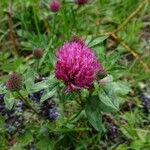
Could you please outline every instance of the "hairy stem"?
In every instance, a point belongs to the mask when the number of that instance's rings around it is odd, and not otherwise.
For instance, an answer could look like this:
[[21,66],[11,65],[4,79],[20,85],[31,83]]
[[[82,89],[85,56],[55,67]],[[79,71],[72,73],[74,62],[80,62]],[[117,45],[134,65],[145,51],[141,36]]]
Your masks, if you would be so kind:
[[38,113],[38,112],[30,103],[28,99],[24,98],[20,92],[19,91],[17,92],[20,97],[28,107],[32,109],[37,115]]

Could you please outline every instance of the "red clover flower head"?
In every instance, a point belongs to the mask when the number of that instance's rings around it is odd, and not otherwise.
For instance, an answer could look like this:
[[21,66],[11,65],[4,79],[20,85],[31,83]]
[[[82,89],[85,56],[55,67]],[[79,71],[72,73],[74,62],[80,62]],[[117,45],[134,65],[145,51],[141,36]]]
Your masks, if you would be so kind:
[[60,4],[59,0],[52,0],[53,1],[49,4],[49,8],[52,12],[56,12],[59,11],[61,5]]
[[6,88],[11,91],[16,91],[20,89],[22,85],[22,82],[21,75],[17,73],[11,73],[10,75],[9,73],[9,78],[6,82]]
[[102,68],[95,55],[91,49],[86,45],[84,41],[79,38],[73,38],[71,41],[67,42],[65,42],[63,46],[59,48],[56,54],[57,60],[56,66],[55,70],[56,78],[60,80],[63,80],[67,88],[66,92],[70,92],[76,89],[87,88],[88,88],[91,86],[96,75],[101,69]]

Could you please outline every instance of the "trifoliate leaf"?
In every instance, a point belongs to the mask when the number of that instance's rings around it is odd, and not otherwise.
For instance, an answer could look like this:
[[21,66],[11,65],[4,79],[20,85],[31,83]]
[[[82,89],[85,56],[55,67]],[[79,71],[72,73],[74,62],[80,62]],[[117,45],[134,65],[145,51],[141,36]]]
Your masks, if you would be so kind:
[[4,97],[4,101],[6,106],[6,108],[11,109],[12,109],[12,108],[14,104],[14,98],[12,94],[13,93],[7,92]]

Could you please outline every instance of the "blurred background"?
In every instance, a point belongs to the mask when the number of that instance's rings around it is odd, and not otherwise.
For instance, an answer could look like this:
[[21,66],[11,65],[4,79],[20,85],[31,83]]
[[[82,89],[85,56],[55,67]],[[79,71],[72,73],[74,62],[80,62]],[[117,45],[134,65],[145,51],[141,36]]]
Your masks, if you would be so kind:
[[[42,48],[44,51],[44,55],[40,61],[40,74],[45,77],[50,75],[53,71],[56,60],[55,55],[56,50],[66,41],[71,39],[74,36],[78,36],[85,40],[88,46],[92,48],[96,54],[97,58],[99,59],[107,73],[113,76],[114,81],[118,80],[125,81],[131,89],[130,93],[120,102],[120,111],[112,114],[104,114],[104,124],[106,125],[106,129],[102,134],[94,130],[89,133],[69,133],[61,135],[61,138],[57,139],[57,135],[49,135],[53,138],[44,137],[44,139],[39,132],[44,132],[40,127],[27,127],[32,132],[28,132],[20,138],[17,137],[17,131],[11,136],[8,130],[3,128],[8,122],[4,120],[9,116],[3,116],[0,106],[0,150],[5,150],[9,149],[14,150],[21,150],[23,149],[34,150],[38,149],[43,150],[52,150],[51,146],[48,146],[49,140],[57,143],[55,149],[96,150],[114,150],[150,150],[150,127],[149,123],[150,119],[150,49],[150,5],[148,0],[90,0],[86,3],[81,5],[72,0],[60,0],[60,9],[56,12],[52,12],[50,6],[51,0],[1,0],[0,3],[0,83],[5,82],[10,71],[16,71],[22,73],[30,66],[34,66],[35,60],[33,59],[32,52],[34,48]],[[87,120],[79,121],[86,125],[87,125]],[[42,130],[36,132],[39,128]],[[37,133],[40,137],[36,136]]]

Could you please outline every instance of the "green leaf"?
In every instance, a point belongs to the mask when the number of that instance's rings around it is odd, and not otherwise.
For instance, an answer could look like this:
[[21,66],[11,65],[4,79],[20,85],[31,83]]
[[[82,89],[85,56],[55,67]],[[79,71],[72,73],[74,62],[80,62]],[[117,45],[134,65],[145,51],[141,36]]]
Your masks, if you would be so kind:
[[110,107],[116,110],[120,109],[119,108],[119,104],[116,96],[113,92],[114,91],[107,91],[103,89],[101,89],[99,93],[99,98],[105,105]]
[[9,61],[5,63],[3,63],[3,65],[1,67],[2,70],[6,72],[10,72],[10,70],[15,70],[19,69],[19,68],[21,65],[23,61],[20,57],[19,59],[15,59],[15,61],[13,61],[9,62]]
[[98,37],[91,42],[90,42],[88,46],[91,47],[97,46],[95,45],[102,43],[106,38],[107,40],[108,36],[100,36],[102,37]]
[[96,110],[91,110],[90,106],[88,106],[87,108],[86,106],[85,112],[86,110],[86,114],[87,116],[89,121],[94,128],[98,131],[102,131],[102,124],[101,126],[102,122],[103,121],[101,121],[99,112],[95,111]]
[[48,82],[49,84],[48,80],[44,80],[35,84],[34,85],[31,90],[30,92],[33,92],[31,93],[39,91],[43,89],[45,89],[49,87],[49,86]]
[[34,85],[30,91],[31,92],[36,92],[43,89],[52,88],[57,85],[57,81],[55,79],[54,75],[52,75],[47,79],[42,81],[35,84]]
[[33,137],[32,133],[28,130],[27,129],[25,133],[20,135],[18,138],[19,142],[23,145],[26,145],[32,142],[33,141]]
[[0,148],[1,146],[0,150],[8,150],[9,149],[7,144],[7,140],[6,139],[5,134],[1,134],[0,139]]
[[16,31],[18,36],[22,38],[28,38],[28,37],[30,33],[31,32],[29,32],[25,30],[19,29]]
[[6,108],[11,109],[12,109],[12,108],[14,104],[14,98],[12,94],[13,93],[7,92],[4,97],[4,101],[6,106]]
[[21,143],[17,143],[13,145],[10,149],[11,150],[23,150],[23,147]]
[[39,68],[41,67],[46,57],[47,56],[52,43],[52,41],[51,39],[47,47],[44,51],[44,54],[42,58],[40,59]]
[[121,96],[128,94],[131,90],[131,89],[126,82],[123,82],[119,81],[117,82],[113,82],[108,85],[107,88],[109,90],[113,89],[115,93]]
[[29,68],[28,68],[27,72],[26,72],[24,77],[25,79],[25,86],[27,91],[28,91],[29,93],[32,88],[34,84],[35,77],[35,73],[33,69]]
[[85,42],[87,45],[91,42],[92,38],[93,37],[89,35],[89,37],[88,35],[85,41]]
[[119,144],[116,149],[117,150],[127,150],[127,145],[123,144]]
[[43,137],[42,136],[37,144],[37,148],[40,150],[53,150],[54,148],[55,142],[49,139],[48,137],[44,136]]
[[120,129],[122,133],[123,133],[126,138],[134,140],[138,138],[137,132],[136,132],[135,128],[130,126],[131,125],[123,125],[125,126],[121,126]]
[[85,107],[85,111],[89,121],[94,128],[98,131],[102,131],[103,129],[102,121],[101,116],[100,110],[101,111],[99,108],[98,103],[95,103],[97,102],[92,100],[97,99],[99,98],[95,96],[93,97],[91,97],[89,98],[87,103]]
[[7,92],[6,88],[2,85],[4,84],[0,84],[0,94],[3,94]]
[[56,93],[56,88],[52,88],[54,89],[47,89],[43,94],[40,101],[41,103],[48,99],[48,98],[53,97]]
[[119,103],[120,97],[125,95],[129,93],[131,90],[129,86],[124,82],[110,82],[112,83],[108,83],[102,86],[102,88],[99,92],[99,98],[105,105],[110,107],[116,110],[120,109],[119,108]]
[[103,112],[110,113],[111,112],[115,112],[117,110],[113,108],[109,106],[108,106],[98,99],[99,103],[99,107],[102,113]]

